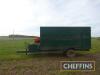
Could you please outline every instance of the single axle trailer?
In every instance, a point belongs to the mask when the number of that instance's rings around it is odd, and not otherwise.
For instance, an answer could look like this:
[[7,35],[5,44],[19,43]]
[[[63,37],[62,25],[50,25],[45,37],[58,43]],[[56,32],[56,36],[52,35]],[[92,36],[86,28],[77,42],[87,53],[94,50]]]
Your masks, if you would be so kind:
[[29,53],[42,52],[52,53],[51,52],[57,53],[58,52],[63,53],[68,56],[71,57],[71,56],[75,56],[75,51],[89,51],[91,47],[91,28],[89,27],[40,27],[40,38],[38,37],[39,38],[35,38],[35,43],[31,44],[29,44],[26,50],[26,53]]

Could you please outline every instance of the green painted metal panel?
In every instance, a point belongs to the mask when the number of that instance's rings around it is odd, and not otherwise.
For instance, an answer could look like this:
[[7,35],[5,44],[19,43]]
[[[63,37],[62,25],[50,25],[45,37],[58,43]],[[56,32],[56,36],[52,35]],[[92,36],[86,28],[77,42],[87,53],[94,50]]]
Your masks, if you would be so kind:
[[90,49],[91,47],[91,28],[89,27],[40,27],[40,49],[43,50],[47,50],[58,49],[62,50],[60,49],[66,49],[71,48],[83,50],[86,49]]

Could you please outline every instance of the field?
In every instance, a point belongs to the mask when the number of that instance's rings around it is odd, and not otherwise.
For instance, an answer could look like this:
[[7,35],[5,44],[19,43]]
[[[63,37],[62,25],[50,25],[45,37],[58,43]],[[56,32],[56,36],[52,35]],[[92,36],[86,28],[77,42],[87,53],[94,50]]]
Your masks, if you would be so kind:
[[[1,38],[0,39],[0,75],[81,75],[79,74],[84,75],[100,75],[100,39],[95,39],[97,38],[92,39],[92,48],[91,50],[86,52],[87,51],[83,52],[75,52],[77,53],[76,57],[72,58],[70,58],[66,57],[61,54],[35,54],[25,55],[25,53],[18,53],[15,51],[20,51],[25,50],[27,43],[34,43],[33,38],[29,38],[25,39],[25,38],[23,39],[19,38],[12,40],[14,39],[5,37]],[[68,61],[68,60],[70,61],[77,60],[75,61],[83,60],[87,61],[88,60],[92,61],[90,60],[96,61],[96,71],[90,72],[69,72],[65,71],[61,72],[60,69],[60,61]]]

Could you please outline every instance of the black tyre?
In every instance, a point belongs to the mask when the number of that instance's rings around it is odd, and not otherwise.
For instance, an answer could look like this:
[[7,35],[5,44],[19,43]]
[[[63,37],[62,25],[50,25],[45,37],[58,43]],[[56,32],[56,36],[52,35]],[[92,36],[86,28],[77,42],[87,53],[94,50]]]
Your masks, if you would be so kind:
[[66,56],[69,57],[75,57],[76,53],[75,54],[75,50],[71,49],[67,51],[66,52]]

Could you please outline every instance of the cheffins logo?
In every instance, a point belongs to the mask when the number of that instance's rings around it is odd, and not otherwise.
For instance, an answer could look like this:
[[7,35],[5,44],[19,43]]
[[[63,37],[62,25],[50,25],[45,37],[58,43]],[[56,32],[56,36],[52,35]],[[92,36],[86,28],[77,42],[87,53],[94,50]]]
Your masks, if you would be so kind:
[[60,64],[60,70],[69,71],[95,71],[95,61],[61,61]]

